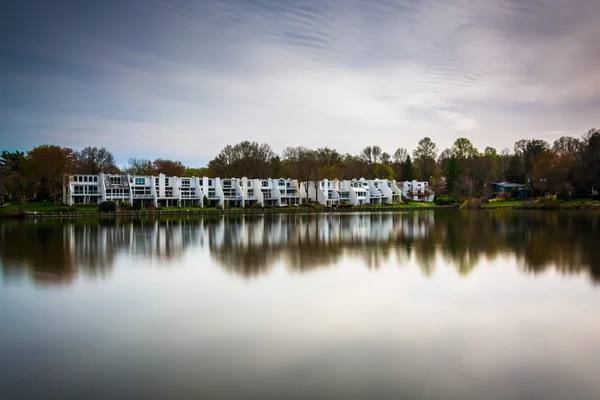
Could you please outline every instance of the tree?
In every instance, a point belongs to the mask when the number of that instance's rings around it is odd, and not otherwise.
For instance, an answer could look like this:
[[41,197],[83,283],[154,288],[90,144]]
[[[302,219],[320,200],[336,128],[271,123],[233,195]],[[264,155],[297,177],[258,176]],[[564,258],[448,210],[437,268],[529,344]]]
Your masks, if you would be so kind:
[[149,159],[139,159],[134,157],[129,159],[129,166],[125,170],[126,173],[133,175],[157,175],[158,173],[157,169]]
[[60,200],[63,190],[63,178],[65,174],[71,174],[76,172],[77,164],[77,153],[71,149],[53,145],[41,145],[32,149],[27,156],[27,172],[31,180],[36,183],[36,187],[39,199],[52,198],[56,203]]
[[574,166],[575,168],[574,178],[579,194],[584,195],[589,193],[591,186],[595,186],[597,189],[600,185],[600,129],[591,129],[583,136],[583,143],[581,153],[577,158]]
[[87,146],[84,149],[77,153],[78,162],[77,163],[77,173],[84,174],[96,175],[103,172],[112,174],[121,172],[117,169],[113,155],[104,147],[99,148]]
[[512,157],[509,149],[505,148],[506,149],[503,149],[498,157],[498,178],[497,176],[498,181],[503,181],[507,180],[506,174],[509,167],[509,164]]
[[298,179],[300,185],[304,186],[306,195],[308,196],[308,191],[309,183],[313,178],[318,169],[316,153],[314,151],[302,146],[295,147],[286,147],[283,151],[283,163],[288,172],[292,176]]
[[493,157],[497,157],[498,155],[498,154],[495,148],[491,147],[486,147],[484,151],[484,155],[490,156]]
[[392,159],[389,153],[384,152],[381,157],[381,163],[388,165],[390,165]]
[[404,163],[409,156],[408,152],[406,149],[402,148],[398,148],[394,153],[393,157],[394,161],[394,162],[399,164]]
[[371,179],[394,179],[394,171],[389,165],[381,163],[375,163],[369,166],[370,171],[371,169],[370,175]]
[[319,170],[319,179],[330,179],[343,178],[343,171],[342,156],[335,149],[331,149],[327,147],[323,147],[325,148],[320,148],[315,151],[315,154]]
[[568,176],[571,164],[571,157],[567,154],[559,154],[552,151],[546,151],[539,157],[532,169],[531,174],[532,180],[536,182],[536,186],[541,190],[555,192],[561,194],[571,191],[572,187],[568,180]]
[[446,194],[451,195],[455,193],[457,181],[459,178],[461,173],[460,170],[460,165],[455,157],[451,157],[448,161],[445,175],[446,179],[445,190]]
[[382,149],[378,146],[367,146],[361,151],[360,156],[362,160],[369,164],[377,163],[381,158],[382,154]]
[[0,203],[3,203],[5,196],[11,201],[18,203],[20,212],[22,212],[22,203],[25,197],[32,194],[32,181],[29,180],[26,173],[26,163],[27,161],[25,153],[18,151],[12,152],[2,151],[0,158]]
[[401,165],[402,171],[402,175],[401,180],[404,181],[410,181],[414,180],[415,176],[414,175],[414,170],[411,158],[408,154],[405,160]]
[[343,171],[344,169],[343,177],[346,179],[351,179],[364,177],[368,173],[367,169],[367,165],[365,161],[359,156],[355,156],[350,154],[343,155]]
[[216,177],[208,167],[203,167],[197,168],[187,167],[184,176],[189,177]]
[[507,169],[505,173],[505,177],[508,182],[517,183],[523,184],[525,180],[523,169],[523,165],[521,157],[512,154],[509,158]]
[[436,166],[436,162],[437,148],[434,142],[430,138],[426,137],[419,141],[417,148],[414,150],[413,155],[420,178],[425,181],[429,181]]
[[527,140],[523,139],[515,143],[515,154],[521,157],[522,161],[524,175],[526,183],[529,183],[533,190],[535,190],[535,182],[532,178],[531,174],[533,167],[541,156],[547,151],[549,150],[549,144],[543,140],[533,139]]
[[568,155],[574,158],[581,152],[584,146],[584,142],[576,138],[564,136],[553,142],[552,150],[558,155]]
[[157,173],[161,173],[167,176],[175,176],[180,177],[185,176],[186,172],[186,168],[180,161],[176,161],[165,159],[159,159],[161,158],[155,160],[152,164]]
[[478,155],[478,151],[477,150],[469,139],[465,138],[458,138],[454,143],[452,150],[453,155],[459,160],[464,159],[472,158]]
[[229,145],[225,146],[217,156],[209,162],[209,167],[217,176],[224,177],[237,177],[260,178],[268,177],[272,174],[271,167],[271,161],[276,155],[268,144],[259,144],[256,142],[243,141],[233,146]]

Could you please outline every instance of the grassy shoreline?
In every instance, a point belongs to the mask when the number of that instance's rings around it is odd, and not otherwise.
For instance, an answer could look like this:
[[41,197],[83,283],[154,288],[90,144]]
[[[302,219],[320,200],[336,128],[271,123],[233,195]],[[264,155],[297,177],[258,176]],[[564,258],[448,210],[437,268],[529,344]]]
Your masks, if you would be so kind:
[[489,210],[600,210],[600,201],[597,200],[583,199],[559,200],[537,199],[531,199],[527,200],[518,200],[504,201],[482,204],[480,209]]
[[[450,207],[438,206],[432,203],[411,202],[388,205],[376,205],[332,208],[319,205],[276,208],[234,208],[220,209],[213,207],[209,207],[205,208],[201,207],[167,207],[160,209],[149,210],[143,209],[139,210],[117,211],[116,215],[134,215],[139,214],[166,215],[175,214],[180,215],[187,212],[198,214],[227,214],[258,213],[262,212],[275,213],[279,212],[283,213],[300,212],[334,212],[379,211],[390,211],[407,209],[414,210],[423,209],[452,208]],[[90,214],[90,216],[99,214],[98,204],[83,204],[70,207],[63,204],[55,204],[51,202],[36,202],[22,204],[23,213],[20,212],[17,204],[11,204],[0,208],[0,218],[7,218],[23,216],[23,214],[50,215],[61,213],[66,216],[73,214]],[[113,215],[116,213],[109,213]]]

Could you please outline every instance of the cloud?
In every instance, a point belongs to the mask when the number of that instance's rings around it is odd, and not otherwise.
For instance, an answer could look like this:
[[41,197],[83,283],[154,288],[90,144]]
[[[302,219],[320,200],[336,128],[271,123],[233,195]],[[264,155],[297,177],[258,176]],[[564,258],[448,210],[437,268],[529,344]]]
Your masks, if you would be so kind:
[[440,117],[442,119],[449,122],[451,128],[460,131],[468,131],[473,130],[479,128],[478,122],[471,118],[466,117],[459,113],[449,111],[445,110],[438,110],[437,113]]
[[593,1],[448,0],[348,2],[299,1],[194,1],[156,0],[139,5],[106,1],[101,7],[92,5],[15,6],[5,14],[8,22],[0,29],[0,48],[5,55],[0,90],[9,95],[0,100],[0,119],[4,132],[0,138],[1,147],[28,147],[48,141],[75,147],[106,138],[106,146],[118,152],[122,163],[129,157],[171,156],[195,165],[204,164],[225,145],[247,139],[268,142],[278,151],[290,144],[334,147],[343,152],[358,152],[363,146],[378,144],[391,154],[397,147],[414,148],[420,137],[429,136],[442,148],[451,146],[457,131],[467,131],[480,146],[511,147],[514,141],[552,130],[583,132],[595,124],[600,103],[600,46],[596,39],[600,32],[595,16],[600,12],[600,3]]

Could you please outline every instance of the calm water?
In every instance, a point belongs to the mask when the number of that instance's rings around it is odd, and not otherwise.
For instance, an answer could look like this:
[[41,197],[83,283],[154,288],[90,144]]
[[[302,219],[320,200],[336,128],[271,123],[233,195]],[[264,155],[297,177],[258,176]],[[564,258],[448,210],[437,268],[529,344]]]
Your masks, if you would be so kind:
[[133,221],[0,222],[0,399],[250,398],[531,399],[599,399],[600,387],[600,214],[535,212],[430,212],[304,216],[290,215]]

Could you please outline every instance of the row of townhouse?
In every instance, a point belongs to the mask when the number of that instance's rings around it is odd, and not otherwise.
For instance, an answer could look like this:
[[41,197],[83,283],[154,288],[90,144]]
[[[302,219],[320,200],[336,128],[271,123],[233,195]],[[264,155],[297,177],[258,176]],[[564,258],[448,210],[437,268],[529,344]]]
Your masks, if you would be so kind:
[[434,193],[428,186],[427,182],[410,181],[398,182],[394,180],[380,179],[368,180],[361,178],[362,179],[344,180],[326,180],[318,181],[316,185],[309,181],[308,188],[308,194],[304,185],[301,190],[303,197],[308,197],[313,201],[326,206],[334,206],[340,204],[360,205],[367,204],[392,204],[407,200],[434,202]]
[[97,175],[66,175],[63,190],[63,201],[67,204],[94,204],[106,201],[113,201],[118,204],[125,201],[146,207],[151,202],[157,206],[169,207],[178,206],[203,206],[206,199],[211,206],[221,206],[227,204],[231,206],[243,207],[259,205],[278,207],[299,205],[303,198],[328,206],[343,204],[359,205],[366,204],[390,204],[406,200],[433,201],[433,195],[426,182],[402,182],[399,186],[396,181],[384,179],[366,180],[326,180],[300,185],[297,180],[287,179],[210,178],[206,177],[168,177],[162,174],[155,176],[120,175],[101,174]]
[[261,204],[267,206],[283,206],[300,204],[300,194],[297,181],[289,179],[264,179],[230,178],[226,179],[202,177],[168,177],[163,174],[156,176],[118,175],[100,174],[98,175],[66,175],[63,188],[63,201],[67,204],[94,204],[106,201],[113,201],[118,204],[125,201],[143,206],[147,206],[150,202],[158,206],[203,206],[205,197],[212,206],[221,206],[227,203],[233,206],[244,207],[255,204]]

